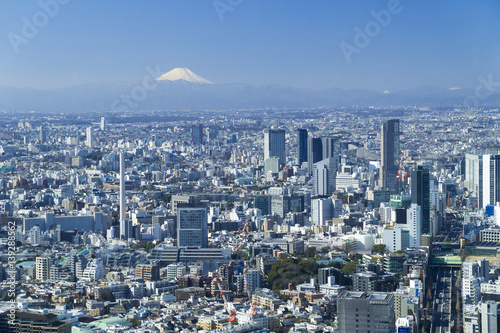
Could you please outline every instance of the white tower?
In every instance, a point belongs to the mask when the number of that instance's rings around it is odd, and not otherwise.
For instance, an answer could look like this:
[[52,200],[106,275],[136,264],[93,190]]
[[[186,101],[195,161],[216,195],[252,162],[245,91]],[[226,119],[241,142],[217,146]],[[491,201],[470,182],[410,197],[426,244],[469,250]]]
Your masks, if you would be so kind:
[[120,154],[120,238],[127,238],[128,236],[126,230],[126,226],[125,205],[125,176],[124,178],[125,169],[124,154],[122,151]]

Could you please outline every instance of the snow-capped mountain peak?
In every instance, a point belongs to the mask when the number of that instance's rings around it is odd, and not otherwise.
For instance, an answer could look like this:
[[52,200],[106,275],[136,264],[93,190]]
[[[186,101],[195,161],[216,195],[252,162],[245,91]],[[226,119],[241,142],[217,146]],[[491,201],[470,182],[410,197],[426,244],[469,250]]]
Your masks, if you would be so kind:
[[193,83],[202,84],[213,84],[213,82],[209,81],[198,75],[193,72],[187,68],[176,68],[160,76],[157,80],[160,81],[175,81],[182,80]]

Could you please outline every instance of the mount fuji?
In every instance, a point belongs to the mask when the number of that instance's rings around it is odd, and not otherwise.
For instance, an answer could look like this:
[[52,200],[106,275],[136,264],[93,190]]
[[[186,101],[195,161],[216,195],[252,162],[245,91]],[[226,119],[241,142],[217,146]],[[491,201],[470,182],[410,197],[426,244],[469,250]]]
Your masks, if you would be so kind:
[[[91,110],[105,111],[136,110],[203,110],[226,109],[301,108],[392,106],[398,105],[425,106],[439,106],[464,107],[465,101],[476,95],[472,88],[445,88],[423,87],[406,90],[377,92],[368,90],[331,88],[319,90],[305,89],[273,84],[258,86],[241,83],[216,84],[194,73],[186,68],[176,68],[162,75],[155,71],[154,84],[145,85],[144,81],[101,84],[91,83],[55,89],[37,89],[0,86],[0,110],[29,110],[59,112],[81,112]],[[495,92],[483,100],[476,98],[478,105],[500,105],[500,93]],[[137,96],[140,91],[144,92]]]
[[209,81],[198,75],[193,72],[187,68],[176,68],[162,75],[155,80],[160,81],[177,81],[182,80],[188,82],[199,84],[213,84],[213,82]]

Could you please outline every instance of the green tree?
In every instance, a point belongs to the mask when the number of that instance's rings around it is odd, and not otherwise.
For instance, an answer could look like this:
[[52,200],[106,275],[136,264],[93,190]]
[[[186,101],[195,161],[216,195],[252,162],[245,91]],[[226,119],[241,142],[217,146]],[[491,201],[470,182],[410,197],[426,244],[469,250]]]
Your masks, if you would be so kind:
[[305,251],[306,256],[309,257],[314,257],[316,253],[316,247],[308,247]]
[[353,253],[349,254],[349,260],[356,262],[354,263],[359,263],[362,258],[362,255],[358,253]]
[[132,323],[132,327],[136,327],[141,325],[141,320],[140,320],[137,318],[134,318],[127,320]]
[[114,294],[109,290],[101,290],[100,297],[100,298],[102,301],[115,302],[116,300]]
[[386,244],[378,244],[373,246],[372,251],[374,253],[384,254],[384,252],[385,254]]
[[344,274],[349,275],[355,274],[356,270],[357,263],[353,261],[349,261],[341,270]]
[[333,261],[335,262],[331,262],[326,266],[331,267],[333,267],[338,269],[342,269],[344,266],[344,264],[339,261]]
[[154,247],[155,249],[155,244],[152,242],[148,242],[145,247],[145,249],[149,254]]

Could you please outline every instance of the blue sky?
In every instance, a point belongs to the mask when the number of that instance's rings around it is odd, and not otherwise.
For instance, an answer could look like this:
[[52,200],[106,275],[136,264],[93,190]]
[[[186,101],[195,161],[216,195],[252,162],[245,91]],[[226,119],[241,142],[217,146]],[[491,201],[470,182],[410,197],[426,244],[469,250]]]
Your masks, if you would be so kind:
[[[159,66],[163,73],[177,67],[187,67],[197,74],[217,83],[279,84],[314,89],[334,87],[393,91],[423,86],[448,87],[476,87],[479,76],[493,75],[494,81],[500,81],[500,2],[496,0],[486,1],[453,1],[401,0],[389,23],[373,33],[368,45],[358,49],[347,62],[340,46],[342,42],[354,46],[355,26],[362,30],[376,22],[371,13],[389,9],[392,1],[367,1],[223,0],[141,1],[63,0],[68,4],[60,4],[58,13],[44,22],[41,4],[62,0],[21,1],[5,0],[0,3],[0,85],[21,87],[50,88],[89,83],[135,82],[140,80],[148,73],[146,68]],[[31,36],[23,34],[24,21],[34,22],[35,18],[40,20],[38,31]],[[232,9],[222,13],[222,21],[213,3]]]

